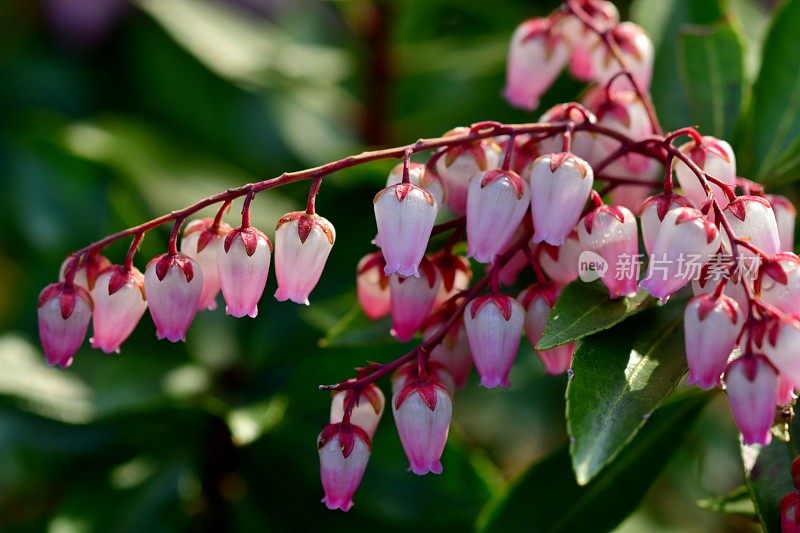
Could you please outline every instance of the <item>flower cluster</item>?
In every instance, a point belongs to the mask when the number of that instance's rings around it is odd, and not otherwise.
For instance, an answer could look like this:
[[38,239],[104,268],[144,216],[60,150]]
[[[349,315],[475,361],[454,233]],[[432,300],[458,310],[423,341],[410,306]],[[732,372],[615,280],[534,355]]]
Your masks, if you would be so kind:
[[[467,384],[473,365],[483,388],[507,387],[523,334],[535,350],[563,287],[579,278],[586,253],[610,266],[640,255],[640,238],[649,259],[644,275],[616,276],[605,271],[600,277],[611,299],[631,297],[642,291],[663,302],[689,286],[694,295],[685,306],[684,322],[689,383],[705,389],[724,387],[744,443],[768,443],[776,406],[787,405],[800,385],[800,259],[792,253],[796,210],[786,198],[766,195],[758,185],[737,176],[735,154],[728,143],[688,128],[663,135],[648,94],[653,62],[653,46],[641,28],[619,20],[615,7],[605,0],[570,0],[562,10],[522,23],[511,39],[505,95],[512,105],[532,110],[563,68],[580,80],[593,82],[580,102],[562,103],[546,111],[536,124],[511,125],[483,122],[404,147],[364,153],[319,167],[231,190],[174,213],[99,241],[66,260],[61,281],[44,289],[38,305],[41,337],[48,363],[68,366],[93,321],[92,347],[116,352],[148,308],[160,339],[183,340],[197,310],[214,309],[218,292],[222,292],[228,315],[255,317],[274,252],[278,299],[307,304],[336,238],[333,226],[313,210],[321,179],[338,169],[378,159],[402,158],[373,199],[378,249],[362,258],[355,269],[358,301],[369,319],[391,316],[391,334],[402,343],[421,335],[422,343],[397,360],[361,367],[354,378],[321,388],[333,391],[330,419],[317,440],[326,506],[347,511],[365,470],[386,400],[376,381],[391,375],[391,411],[413,474],[442,473],[441,457],[448,435],[455,392]],[[302,179],[313,179],[307,210],[286,214],[277,224],[274,249],[268,237],[250,225],[249,206],[255,193]],[[175,222],[168,252],[151,260],[142,276],[131,261],[144,233],[168,220]],[[568,372],[577,346],[572,342],[536,352],[548,374]],[[98,251],[111,241],[134,236],[125,264],[112,266]],[[188,223],[178,252],[178,231],[183,221],[203,207],[222,202],[217,218]],[[242,224],[231,229],[220,219],[232,200],[244,196]],[[695,258],[700,276],[689,276],[681,263],[686,255]],[[452,232],[440,249],[433,249],[432,236]],[[747,274],[740,267],[743,257],[756,261],[757,267]],[[526,269],[535,282],[514,288]],[[425,163],[411,161],[415,153],[432,152]],[[483,265],[484,275],[473,281],[473,265]],[[466,240],[466,255],[456,253],[456,245]],[[690,140],[675,147],[681,135]]]

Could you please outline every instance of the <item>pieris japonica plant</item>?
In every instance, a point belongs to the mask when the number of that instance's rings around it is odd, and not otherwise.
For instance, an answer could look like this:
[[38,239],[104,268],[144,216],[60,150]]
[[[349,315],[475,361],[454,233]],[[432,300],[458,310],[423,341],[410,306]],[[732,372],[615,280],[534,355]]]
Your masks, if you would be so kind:
[[[612,301],[641,297],[655,305],[695,292],[684,304],[683,322],[688,385],[725,391],[744,444],[769,444],[777,408],[791,403],[800,384],[800,259],[792,253],[795,208],[787,198],[765,194],[762,187],[737,175],[736,155],[728,142],[688,128],[664,133],[649,95],[654,57],[653,46],[644,30],[630,22],[621,22],[614,4],[603,0],[571,0],[551,15],[522,22],[511,35],[504,97],[514,106],[531,111],[563,70],[591,84],[581,102],[564,102],[543,113],[539,122],[519,124],[481,122],[405,146],[362,153],[317,167],[238,187],[95,242],[72,254],[63,265],[59,281],[43,289],[38,304],[40,338],[48,364],[68,368],[92,325],[91,346],[107,352],[124,351],[124,342],[148,309],[159,339],[184,342],[197,312],[214,311],[221,296],[228,316],[256,318],[274,264],[277,300],[309,305],[337,238],[333,223],[316,212],[315,203],[322,181],[341,169],[382,159],[399,160],[373,198],[377,249],[364,242],[364,258],[355,266],[358,301],[370,320],[391,315],[391,334],[400,341],[423,340],[396,360],[368,363],[349,378],[319,388],[333,392],[330,420],[319,435],[318,447],[325,506],[347,512],[366,469],[383,410],[390,410],[413,475],[442,474],[449,466],[442,460],[457,390],[467,385],[473,366],[482,388],[508,387],[523,333],[550,374],[569,373],[579,337],[538,349],[565,286],[581,276],[584,256],[606,265],[599,278]],[[303,181],[311,182],[306,209],[276,219],[274,243],[250,222],[250,205],[261,192]],[[172,224],[168,251],[147,261],[143,274],[132,264],[144,235],[165,224]],[[130,238],[130,249],[120,265],[100,255],[108,244]],[[798,523],[798,496],[788,496],[780,519]],[[241,220],[222,220],[232,203],[242,200]],[[215,219],[195,218],[200,209],[219,205]],[[378,381],[391,376],[393,394],[384,396]],[[527,276],[532,282],[526,287],[516,285]]]

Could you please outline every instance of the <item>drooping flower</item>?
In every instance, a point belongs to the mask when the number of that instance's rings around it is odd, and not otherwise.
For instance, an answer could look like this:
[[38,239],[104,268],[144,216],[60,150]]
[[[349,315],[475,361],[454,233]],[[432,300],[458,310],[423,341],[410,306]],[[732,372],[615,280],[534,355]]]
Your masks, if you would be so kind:
[[757,338],[756,343],[779,373],[791,382],[794,388],[800,389],[800,323],[793,319],[787,317],[783,317],[768,326],[762,338]]
[[541,267],[545,274],[555,282],[564,285],[573,281],[579,277],[579,258],[582,252],[584,251],[576,231],[572,231],[561,246],[554,246],[546,244],[542,244],[542,253],[538,256]]
[[147,308],[147,303],[144,286],[144,275],[134,267],[129,270],[122,266],[112,266],[105,269],[98,277],[91,293],[94,306],[92,315],[93,321],[93,336],[90,340],[91,347],[100,349],[107,353],[119,352],[119,347],[132,332],[140,320]]
[[714,388],[720,384],[720,377],[725,369],[729,358],[735,346],[744,318],[735,300],[723,294],[716,296],[712,293],[694,297],[688,304],[684,312],[685,347],[689,371],[687,382],[706,390]]
[[577,223],[586,202],[591,192],[593,183],[593,172],[588,163],[573,154],[563,152],[540,157],[534,162],[530,173],[532,222],[535,229],[533,240],[536,244],[543,241],[555,246],[563,245]]
[[[409,179],[410,183],[425,190],[431,194],[436,202],[437,206],[444,206],[446,199],[446,192],[443,180],[435,172],[428,168],[424,164],[413,162],[409,162]],[[388,187],[402,183],[403,175],[403,162],[396,165],[390,172],[387,179],[386,186]]]
[[[732,187],[735,186],[736,174],[736,161],[734,152],[731,147],[726,141],[710,136],[703,136],[699,142],[690,141],[680,146],[679,150],[685,154],[704,171],[713,177]],[[676,176],[685,196],[689,198],[698,208],[703,206],[707,200],[707,196],[703,187],[696,174],[679,158],[675,158],[673,165]],[[724,208],[730,200],[718,185],[711,183],[710,187],[714,197],[720,204]]]
[[368,434],[362,429],[351,424],[336,423],[327,425],[323,430],[318,439],[321,479],[325,495],[322,501],[330,510],[339,509],[346,512],[353,506],[352,498],[360,483],[367,465],[371,451],[371,440]]
[[796,209],[789,199],[783,196],[775,195],[767,195],[766,197],[773,209],[779,231],[781,251],[786,252],[791,252],[794,248],[794,234],[796,218]]
[[392,333],[395,337],[404,342],[410,340],[421,325],[432,309],[438,293],[441,282],[440,276],[430,260],[424,257],[419,267],[422,274],[420,277],[403,277],[396,275],[390,276],[391,307],[392,321]]
[[524,22],[517,27],[512,37],[508,53],[506,85],[504,91],[504,96],[511,105],[528,110],[532,110],[538,107],[540,98],[567,64],[570,54],[569,47],[552,19],[548,18],[533,18]]
[[777,391],[777,372],[764,356],[748,353],[730,362],[725,372],[725,383],[729,402],[735,422],[742,434],[744,444],[769,444],[771,440],[770,428],[773,424]]
[[[615,26],[609,31],[609,37],[625,61],[625,64],[642,90],[646,91],[650,88],[655,53],[653,43],[643,29],[634,23],[625,21]],[[594,44],[591,54],[591,61],[594,78],[599,86],[604,86],[617,74],[623,70],[623,66],[617,61],[610,47],[599,41]],[[620,86],[629,81],[623,77],[619,82]]]
[[387,315],[390,311],[390,298],[389,279],[384,273],[385,261],[382,253],[378,251],[365,256],[359,261],[356,271],[356,284],[359,303],[366,316],[375,320]]
[[[448,328],[440,342],[431,351],[429,361],[441,363],[452,377],[455,388],[462,388],[468,380],[473,363],[466,331],[462,320],[458,320],[455,324]],[[452,305],[433,314],[427,318],[422,327],[423,340],[428,341],[433,337],[440,334],[447,321],[452,315]]]
[[44,288],[38,297],[37,308],[39,336],[48,365],[56,365],[66,368],[70,366],[74,355],[80,347],[85,337],[92,314],[92,300],[88,291],[82,287],[61,282],[51,284]]
[[720,236],[717,227],[707,219],[697,209],[682,207],[669,211],[661,224],[651,252],[647,273],[640,286],[659,299],[664,300],[698,276],[703,265],[715,254],[720,244]]
[[525,216],[530,200],[529,186],[513,171],[491,170],[474,176],[470,182],[467,203],[467,226],[468,256],[482,263],[489,263],[506,247]]
[[653,245],[659,230],[664,219],[669,211],[681,207],[693,207],[692,203],[685,197],[675,194],[670,194],[662,193],[646,198],[642,204],[639,213],[641,221],[642,237],[645,249],[649,255],[652,251]]
[[267,236],[255,228],[250,226],[235,229],[228,233],[224,241],[223,248],[217,252],[219,284],[226,303],[226,313],[237,318],[248,316],[255,318],[258,313],[257,305],[265,289],[272,252],[272,245]]
[[228,224],[221,222],[216,226],[213,219],[206,218],[191,221],[186,225],[181,243],[181,252],[196,260],[203,273],[203,285],[198,309],[216,310],[216,297],[220,290],[220,284],[218,271],[217,256],[223,245],[224,237],[230,232],[231,228]]
[[438,207],[432,195],[423,189],[412,184],[406,183],[385,188],[376,195],[373,202],[379,238],[382,246],[381,250],[386,261],[386,266],[384,271],[386,275],[397,273],[403,276],[419,276],[418,267],[424,255],[436,217]]
[[392,400],[393,414],[404,451],[410,463],[410,470],[417,475],[424,475],[428,473],[440,474],[442,472],[441,457],[447,439],[452,413],[452,401],[450,395],[440,383],[423,381],[407,384],[395,394]]
[[[740,196],[727,205],[723,212],[737,237],[758,248],[768,255],[779,253],[781,247],[779,234],[775,215],[768,201],[762,197],[752,196]],[[755,257],[754,253],[749,250],[740,248],[740,255]],[[726,233],[721,236],[726,248],[731,249]]]
[[601,256],[610,267],[601,280],[608,287],[611,299],[634,296],[637,292],[638,276],[638,235],[636,218],[626,207],[604,205],[597,207],[586,215],[578,225],[578,235],[583,248],[594,252]]
[[[83,288],[87,291],[91,292],[97,278],[104,269],[112,264],[106,257],[96,253],[86,255],[82,255],[79,260],[73,279],[73,284]],[[70,255],[63,261],[59,271],[59,281],[65,281],[66,271],[75,256]]]
[[762,275],[760,279],[759,294],[762,301],[788,314],[800,317],[800,259],[793,253],[782,252],[776,255],[767,263],[762,266]]
[[391,379],[392,391],[392,395],[396,394],[404,387],[409,384],[413,384],[422,381],[439,384],[452,395],[456,389],[454,381],[452,376],[446,367],[438,361],[434,361],[429,359],[424,367],[424,374],[420,374],[418,361],[412,361],[401,366],[393,375]]
[[[447,193],[447,207],[458,216],[466,214],[468,188],[470,180],[474,174],[499,167],[502,154],[499,144],[490,139],[484,139],[443,148],[433,156],[436,158],[435,166],[436,172],[444,182]],[[464,134],[469,132],[469,128],[459,127],[445,133],[445,137]]]
[[536,345],[539,341],[546,327],[550,312],[558,296],[559,286],[554,283],[537,283],[527,288],[521,292],[517,299],[525,310],[524,329],[529,342],[536,352],[543,364],[547,373],[555,375],[564,373],[570,368],[576,345],[572,342],[545,350],[536,350]]
[[152,259],[148,264],[144,275],[145,291],[147,295],[149,310],[155,324],[158,339],[166,339],[172,342],[185,341],[185,335],[196,314],[202,288],[202,272],[197,262],[184,254],[163,254]]
[[291,300],[295,303],[309,305],[308,297],[318,283],[335,240],[336,234],[334,227],[328,220],[318,215],[300,211],[285,214],[277,224],[275,238],[275,270],[278,286],[274,297],[279,301]]
[[[363,429],[371,439],[374,435],[383,412],[385,404],[385,397],[380,388],[373,384],[369,384],[362,389],[357,402],[351,413],[350,423]],[[345,390],[334,392],[332,399],[330,414],[330,424],[337,424],[343,421],[345,410],[345,403],[349,395],[354,393]]]
[[[572,76],[581,81],[593,81],[595,77],[592,61],[592,51],[599,41],[600,37],[594,30],[589,28],[575,14],[569,13],[558,19],[562,34],[567,41],[571,49],[570,64],[570,72]],[[579,0],[578,5],[593,21],[597,28],[604,30],[609,30],[619,22],[619,12],[612,2],[604,0]]]
[[[556,105],[549,109],[540,117],[539,122],[545,123],[571,121],[576,124],[582,124],[586,122],[593,123],[597,120],[592,112],[576,102],[569,102]],[[594,134],[586,131],[572,132],[571,152],[582,159],[587,160],[592,156],[594,144],[596,140]],[[538,147],[540,154],[560,153],[563,149],[564,137],[562,133],[539,140]]]
[[487,388],[510,386],[509,373],[518,352],[525,316],[525,312],[518,302],[509,296],[497,294],[477,298],[468,304],[464,312],[464,322],[474,362],[480,376],[480,384]]

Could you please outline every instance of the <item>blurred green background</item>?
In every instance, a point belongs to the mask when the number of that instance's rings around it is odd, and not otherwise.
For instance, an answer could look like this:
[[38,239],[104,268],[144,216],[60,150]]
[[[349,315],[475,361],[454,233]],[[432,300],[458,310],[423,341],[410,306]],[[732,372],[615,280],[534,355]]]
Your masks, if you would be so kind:
[[[479,390],[474,382],[455,398],[455,423],[444,459],[445,474],[420,478],[410,475],[388,412],[375,438],[373,456],[350,514],[331,513],[320,504],[316,436],[327,420],[329,395],[315,391],[317,384],[339,381],[366,360],[386,361],[408,350],[365,326],[354,305],[354,270],[374,234],[370,200],[393,163],[373,164],[332,176],[323,185],[317,210],[336,225],[338,239],[310,308],[274,301],[272,276],[257,319],[234,320],[221,311],[200,313],[183,346],[157,341],[148,315],[118,355],[108,356],[84,346],[67,372],[46,367],[36,339],[35,300],[40,289],[55,278],[64,255],[98,238],[229,187],[325,162],[369,147],[402,144],[480,120],[529,121],[537,117],[509,108],[501,98],[507,42],[518,21],[551,10],[558,2],[425,0],[324,2],[307,0],[8,0],[0,2],[0,530],[61,531],[268,530],[379,528],[384,531],[473,529],[487,504],[501,500],[509,481],[566,444],[564,392],[567,377],[547,377],[526,342],[513,373],[511,390]],[[631,494],[633,509],[652,482],[641,506],[617,527],[621,532],[753,530],[753,520],[701,510],[696,501],[727,493],[743,484],[738,443],[723,397],[717,395],[673,454],[645,457],[660,467]],[[620,10],[652,31],[659,50],[654,95],[667,128],[705,122],[707,109],[677,85],[676,37],[685,24],[715,24],[724,19],[742,40],[743,79],[755,78],[770,5],[747,0],[655,0],[619,3]],[[254,203],[254,223],[271,236],[279,215],[303,205],[307,189],[300,184],[260,195]],[[551,468],[525,495],[524,506],[535,509],[571,495],[559,488],[574,481],[570,468]],[[541,107],[576,98],[582,87],[562,75]],[[744,137],[735,119],[750,97],[741,83],[733,112],[713,132]],[[166,247],[166,230],[148,233],[136,262],[139,267]],[[126,243],[108,249],[110,259],[121,261]],[[527,526],[509,507],[510,530]],[[584,501],[561,502],[578,515]],[[598,490],[612,508],[620,496]]]

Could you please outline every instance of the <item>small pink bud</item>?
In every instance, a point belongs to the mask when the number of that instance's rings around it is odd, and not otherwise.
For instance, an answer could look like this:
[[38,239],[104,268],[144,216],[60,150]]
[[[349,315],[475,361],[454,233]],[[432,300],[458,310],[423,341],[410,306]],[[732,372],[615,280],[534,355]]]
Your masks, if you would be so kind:
[[70,366],[74,355],[80,347],[85,337],[92,314],[92,300],[88,291],[82,287],[75,285],[69,286],[62,282],[48,285],[40,294],[37,305],[38,322],[40,339],[48,365],[56,365],[66,368]]
[[737,338],[744,320],[744,316],[735,300],[723,294],[716,298],[713,294],[706,294],[692,298],[688,304],[684,313],[685,347],[689,371],[687,382],[706,390],[712,389],[720,384],[720,377],[725,369],[730,355],[735,347]]
[[533,241],[537,243],[544,241],[555,246],[563,245],[577,223],[592,189],[593,181],[593,172],[588,163],[572,154],[563,152],[543,156],[534,161],[530,175],[531,184],[531,209],[533,225],[535,229]]
[[534,18],[519,24],[512,37],[507,58],[507,78],[504,95],[511,105],[528,110],[538,108],[540,96],[548,89],[569,60],[570,51],[568,46],[550,18]]
[[[546,327],[550,312],[558,296],[559,286],[553,283],[537,283],[524,290],[517,299],[526,311],[524,325],[525,332],[531,346],[536,350],[536,345],[540,339]],[[557,346],[548,350],[536,351],[543,364],[547,373],[555,375],[562,374],[570,368],[575,349],[575,342]]]
[[405,342],[412,338],[432,309],[440,287],[441,280],[433,264],[424,257],[419,267],[423,276],[417,277],[401,277],[397,275],[391,275],[390,280],[392,323],[392,334],[401,341]]
[[[498,144],[489,138],[469,143],[464,143],[442,149],[435,154],[436,160],[435,166],[437,174],[441,177],[446,189],[447,205],[450,210],[457,215],[462,215],[466,214],[468,187],[471,177],[476,174],[490,169],[497,168],[500,164],[502,153]],[[467,133],[470,129],[462,127],[458,127],[446,133],[445,137]]]
[[487,388],[502,387],[506,388],[510,386],[509,373],[517,354],[525,318],[525,311],[516,300],[508,296],[496,294],[477,298],[468,304],[464,312],[464,321],[472,356],[481,379],[480,384]]
[[379,192],[374,199],[374,211],[383,255],[386,261],[385,275],[397,273],[404,276],[419,276],[418,267],[424,255],[437,213],[437,205],[432,195],[423,189],[409,183],[388,187]]
[[800,492],[794,490],[784,496],[780,503],[780,513],[781,533],[800,533]]
[[770,363],[761,355],[745,354],[729,364],[725,372],[725,381],[730,407],[736,424],[742,434],[744,444],[769,444],[771,440],[770,428],[773,424],[777,391],[777,373]]
[[[768,255],[774,255],[780,251],[780,238],[775,215],[768,201],[762,197],[752,196],[741,196],[729,203],[723,212],[737,237],[760,249]],[[740,255],[754,257],[754,253],[749,250],[740,248]],[[731,248],[726,234],[722,234],[723,243],[727,249]]]
[[223,248],[217,252],[219,284],[226,303],[226,313],[237,318],[248,316],[255,318],[258,313],[257,305],[264,291],[268,275],[272,252],[272,245],[267,236],[253,227],[240,227],[228,233],[224,240]]
[[419,366],[417,361],[412,361],[401,366],[394,374],[391,379],[392,391],[393,395],[397,394],[405,385],[414,384],[423,381],[439,384],[452,395],[456,389],[454,379],[443,363],[429,359],[425,367],[425,375],[421,376],[419,372]]
[[[646,107],[639,96],[633,91],[619,88],[609,91],[600,86],[589,91],[584,98],[584,103],[596,115],[597,123],[602,126],[627,136],[634,140],[640,140],[653,133]],[[651,159],[641,154],[629,153],[617,159],[609,170],[621,174],[641,179],[655,167]],[[610,137],[601,135],[596,137],[590,162],[598,163],[604,160],[620,147],[620,142]]]
[[441,283],[439,292],[436,298],[435,307],[442,304],[460,292],[468,289],[472,276],[472,272],[469,261],[465,257],[452,254],[448,249],[433,255],[430,260],[434,265],[441,279]]
[[[728,185],[735,186],[736,176],[737,176],[735,155],[729,143],[711,136],[703,136],[699,144],[691,140],[678,148],[684,153],[705,172]],[[673,166],[676,176],[685,196],[689,198],[697,207],[701,207],[707,202],[707,196],[697,175],[681,160],[675,157]],[[714,197],[724,209],[728,202],[728,198],[718,185],[711,183],[710,186]]]
[[[624,60],[627,67],[643,90],[647,91],[650,87],[655,53],[652,41],[641,27],[631,22],[622,22],[611,29],[609,37]],[[591,56],[594,78],[599,86],[603,86],[610,81],[613,76],[620,72],[623,68],[613,55],[609,47],[603,43],[598,41],[594,46]],[[630,85],[625,77],[616,82],[621,86]]]
[[664,219],[669,211],[681,207],[693,207],[692,203],[685,197],[679,195],[662,193],[646,198],[642,204],[639,210],[641,221],[642,236],[646,252],[651,253],[656,237]]
[[794,388],[791,381],[781,374],[779,374],[778,381],[776,403],[777,406],[782,407],[787,406],[794,398]]
[[555,246],[544,244],[539,259],[542,269],[548,277],[557,283],[564,285],[573,281],[579,277],[579,260],[580,254],[584,251],[576,231],[572,231],[568,236],[563,245],[559,246]]
[[[410,183],[425,190],[431,194],[436,202],[437,206],[445,206],[445,201],[446,193],[443,181],[436,173],[428,169],[425,164],[409,162],[409,179]],[[401,162],[394,167],[389,174],[387,179],[386,186],[388,187],[402,183],[403,175],[403,163]]]
[[308,297],[319,281],[326,262],[335,240],[336,234],[333,225],[326,219],[318,215],[299,211],[285,214],[277,224],[275,238],[275,270],[278,286],[274,297],[279,301],[291,300],[295,303],[309,305]]
[[762,301],[790,315],[800,316],[800,260],[795,254],[783,252],[775,255],[765,266],[762,270],[762,275],[760,279],[760,297]]
[[659,299],[665,300],[672,294],[687,284],[691,279],[699,277],[702,266],[714,255],[720,244],[720,236],[717,227],[703,216],[701,212],[693,208],[677,208],[668,212],[663,221],[653,246],[646,276],[640,286]]
[[[358,402],[353,409],[351,414],[350,423],[362,429],[372,438],[374,435],[383,412],[385,404],[385,398],[383,392],[375,384],[370,384],[363,388],[358,399]],[[347,391],[335,391],[332,398],[330,417],[330,424],[337,424],[343,421],[345,403],[348,394],[353,394]]]
[[765,335],[761,342],[757,342],[769,360],[782,375],[791,382],[794,388],[800,388],[800,323],[793,319],[783,318],[769,325]]
[[473,176],[470,183],[467,204],[467,225],[468,257],[474,257],[478,262],[489,263],[507,245],[522,221],[530,203],[530,193],[528,185],[514,171],[491,170]]
[[[576,16],[572,14],[566,14],[559,22],[561,30],[571,49],[570,64],[570,72],[573,77],[581,81],[589,82],[594,80],[595,76],[592,60],[592,52],[600,38],[596,32],[589,28]],[[617,9],[611,2],[603,0],[580,0],[582,10],[591,17],[597,27],[607,31],[619,22],[619,13]]]
[[216,310],[216,297],[220,289],[217,261],[218,252],[222,248],[225,235],[232,229],[225,223],[221,223],[215,229],[213,219],[206,218],[191,221],[184,230],[181,245],[181,252],[197,261],[203,273],[203,285],[198,310]]
[[410,463],[410,470],[419,476],[429,473],[439,474],[442,472],[441,457],[447,439],[452,413],[452,403],[450,395],[441,384],[423,381],[406,385],[394,395],[392,402],[394,417],[404,451]]
[[147,265],[144,282],[151,316],[156,326],[157,339],[166,339],[172,342],[185,341],[185,335],[196,314],[202,287],[202,272],[197,262],[185,254],[179,253],[174,255],[163,254],[152,259]]
[[578,225],[578,235],[583,248],[594,252],[601,256],[610,267],[601,279],[608,289],[612,299],[633,296],[637,294],[638,270],[638,235],[636,219],[626,207],[604,205],[596,208],[587,214]]
[[364,430],[356,426],[349,424],[335,423],[325,427],[318,439],[321,479],[325,495],[322,501],[330,510],[339,509],[346,512],[353,506],[352,498],[360,483],[367,465],[371,451],[371,439]]
[[[593,123],[597,120],[593,113],[576,102],[558,104],[549,109],[540,117],[539,122],[545,123],[571,121],[578,125],[587,122]],[[587,160],[591,157],[596,140],[593,134],[583,131],[577,131],[572,134],[571,151],[580,158]],[[562,152],[564,139],[563,135],[559,134],[539,140],[539,151],[542,155]]]
[[[442,341],[432,349],[430,356],[430,362],[441,363],[452,377],[455,388],[461,388],[467,383],[473,363],[466,332],[463,321],[459,321],[449,328]],[[422,337],[426,341],[439,334],[452,313],[450,309],[445,309],[428,317],[422,327]]]
[[[73,285],[81,287],[90,292],[93,288],[97,278],[104,269],[111,265],[111,262],[104,256],[98,254],[82,255],[74,275]],[[59,271],[59,281],[64,281],[67,267],[69,266],[74,256],[70,254],[63,262]]]
[[772,207],[775,215],[780,237],[780,243],[781,251],[786,252],[792,252],[794,248],[794,234],[796,218],[796,210],[794,205],[786,197],[777,195],[768,195],[766,196]]
[[357,266],[356,282],[358,299],[364,313],[371,319],[375,320],[387,315],[390,311],[390,298],[389,279],[384,273],[385,261],[382,253],[378,251],[364,256],[359,262]]
[[93,336],[90,340],[91,347],[100,349],[107,353],[119,352],[119,347],[132,332],[148,307],[144,290],[144,277],[140,271],[133,266],[130,271],[121,266],[111,266],[104,270],[98,277],[91,293],[94,305],[93,312]]

